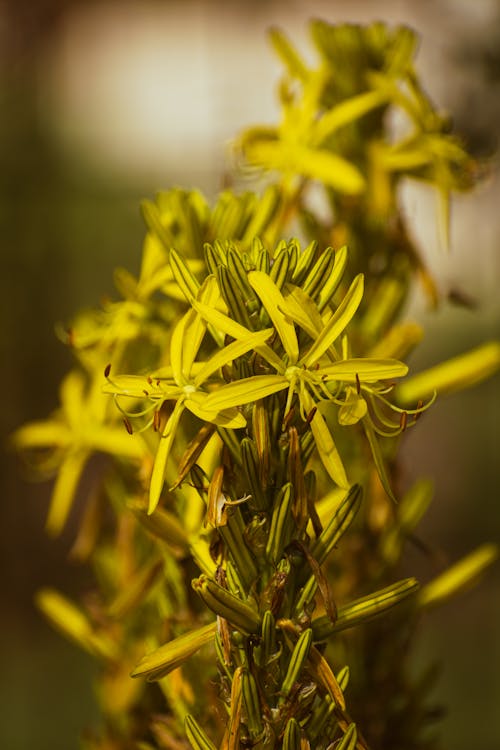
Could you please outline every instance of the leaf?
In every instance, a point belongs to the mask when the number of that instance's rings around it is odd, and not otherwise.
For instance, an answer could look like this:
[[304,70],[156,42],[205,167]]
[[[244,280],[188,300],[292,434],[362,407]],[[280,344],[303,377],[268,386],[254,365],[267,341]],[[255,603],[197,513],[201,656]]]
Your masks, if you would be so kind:
[[286,317],[280,309],[285,306],[285,301],[279,289],[268,275],[260,271],[253,271],[248,274],[248,281],[259,297],[273,323],[282,343],[289,360],[288,364],[293,366],[297,361],[299,352],[298,347],[298,342],[293,323]]
[[341,334],[344,330],[356,312],[361,302],[363,294],[363,274],[358,274],[353,281],[347,293],[339,305],[337,309],[327,324],[323,329],[304,357],[301,358],[300,364],[304,364],[308,368],[315,364]]

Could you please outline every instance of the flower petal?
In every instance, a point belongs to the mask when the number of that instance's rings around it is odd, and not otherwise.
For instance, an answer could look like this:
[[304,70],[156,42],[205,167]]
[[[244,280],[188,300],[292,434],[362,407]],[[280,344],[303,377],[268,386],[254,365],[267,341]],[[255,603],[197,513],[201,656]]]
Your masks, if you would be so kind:
[[212,640],[216,632],[216,621],[197,629],[188,632],[168,642],[145,656],[131,674],[132,677],[146,675],[149,680],[159,679],[178,667],[204,645]]
[[82,450],[76,450],[68,453],[60,466],[59,470],[53,491],[48,515],[46,523],[46,530],[52,536],[57,536],[63,528],[67,519],[74,497],[76,489],[85,465],[90,455],[90,451]]
[[[217,410],[210,409],[206,408],[206,399],[209,397],[202,394],[192,394],[192,397],[186,399],[185,404],[186,408],[192,412],[196,416],[203,421],[212,423],[222,427],[234,429],[242,428],[246,426],[246,419],[235,407]],[[203,399],[193,398],[197,396],[203,396]]]
[[180,419],[185,407],[183,398],[180,398],[177,402],[172,413],[169,418],[162,433],[154,463],[150,485],[148,514],[153,513],[159,501],[163,487],[166,467],[170,451]]
[[198,372],[194,380],[194,385],[198,386],[202,383],[215,372],[225,365],[242,355],[264,343],[273,333],[273,329],[265,329],[265,330],[252,333],[248,332],[246,338],[238,339],[214,354],[201,368]]
[[253,271],[248,274],[248,280],[250,284],[259,297],[274,325],[289,359],[288,364],[292,365],[297,362],[299,351],[297,338],[294,326],[290,319],[285,316],[282,311],[285,307],[285,300],[280,290],[270,277],[262,271]]
[[320,368],[317,371],[318,376],[327,382],[332,380],[356,383],[358,379],[362,382],[366,382],[370,383],[382,380],[405,376],[408,371],[407,365],[397,360],[389,359],[385,360],[381,359],[354,358],[342,360]]
[[205,402],[205,408],[217,411],[256,401],[272,394],[288,388],[289,382],[286,377],[279,375],[264,375],[260,376],[254,376],[230,383],[221,387],[209,395]]
[[[310,427],[317,447],[318,453],[325,468],[330,476],[337,485],[343,488],[349,488],[349,484],[341,458],[332,436],[324,419],[319,410],[317,408],[310,422]],[[300,395],[305,411],[309,414],[315,407],[313,400],[306,391]]]
[[306,367],[310,367],[315,364],[341,334],[344,330],[356,312],[363,296],[363,274],[358,274],[353,281],[348,291],[335,312],[301,361]]
[[[198,300],[193,300],[192,304],[194,309],[196,309],[205,320],[219,330],[235,339],[246,339],[250,333],[254,333],[214,308],[209,306]],[[285,372],[285,365],[274,351],[266,344],[257,346],[255,350],[280,373]]]

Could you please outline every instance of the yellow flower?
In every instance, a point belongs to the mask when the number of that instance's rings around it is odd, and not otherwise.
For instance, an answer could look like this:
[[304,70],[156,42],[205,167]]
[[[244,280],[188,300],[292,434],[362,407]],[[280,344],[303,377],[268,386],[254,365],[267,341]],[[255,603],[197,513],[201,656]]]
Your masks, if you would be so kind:
[[[166,401],[176,402],[174,408],[162,430],[151,477],[148,513],[152,513],[158,504],[163,486],[167,462],[183,412],[185,408],[203,421],[227,428],[240,428],[245,426],[246,420],[234,405],[220,407],[207,406],[210,395],[204,388],[205,383],[222,367],[251,350],[263,345],[273,332],[272,329],[255,332],[244,331],[245,335],[217,352],[205,362],[194,362],[206,331],[206,323],[200,314],[192,309],[185,314],[174,328],[170,345],[170,366],[147,376],[123,375],[109,378],[104,390],[108,393],[142,399],[146,398],[152,405],[138,414],[142,415],[150,411],[157,412]],[[199,296],[202,304],[210,309],[215,303],[219,295],[214,277],[209,277],[201,289]]]
[[142,442],[131,440],[121,426],[109,424],[109,418],[106,412],[106,400],[102,395],[100,379],[89,384],[83,372],[75,370],[69,373],[63,381],[60,392],[61,406],[50,419],[28,423],[14,433],[13,442],[16,447],[36,451],[39,459],[38,465],[41,470],[58,470],[47,520],[47,531],[56,536],[62,529],[67,519],[78,483],[87,462],[93,453],[98,451],[138,461],[144,456],[145,448]]
[[[340,405],[339,419],[341,424],[352,424],[361,419],[369,420],[368,408],[363,396],[382,398],[388,389],[381,381],[406,375],[408,369],[405,364],[394,359],[376,359],[341,357],[335,348],[335,342],[341,337],[361,302],[363,291],[363,276],[357,275],[344,298],[333,314],[327,314],[325,324],[316,307],[316,315],[311,314],[311,308],[297,308],[285,297],[266,273],[252,270],[248,275],[248,281],[260,299],[276,330],[284,351],[283,358],[267,345],[259,347],[258,352],[277,372],[244,378],[216,388],[206,399],[205,408],[214,411],[242,406],[282,391],[288,391],[284,413],[285,418],[291,407],[294,395],[298,395],[301,417],[309,423],[320,458],[332,479],[341,487],[350,487],[343,463],[329,429],[318,405],[322,400]],[[217,310],[199,301],[193,301],[193,307],[212,325],[230,336],[243,339],[251,333]],[[303,352],[299,351],[299,341],[293,320],[301,323],[315,339]]]

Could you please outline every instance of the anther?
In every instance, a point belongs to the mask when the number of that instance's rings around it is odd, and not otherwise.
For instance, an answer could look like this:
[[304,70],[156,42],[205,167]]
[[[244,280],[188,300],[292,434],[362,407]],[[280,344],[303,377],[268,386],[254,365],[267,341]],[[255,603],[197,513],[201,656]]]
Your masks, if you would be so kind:
[[407,426],[408,413],[406,411],[402,411],[400,415],[400,427],[402,432],[404,432]]
[[361,385],[358,373],[355,373],[356,385],[356,390],[358,395],[360,395],[361,391]]
[[317,407],[315,406],[314,406],[306,417],[306,421],[309,425],[311,423],[317,411]]
[[133,433],[133,429],[131,424],[129,420],[125,417],[124,416],[123,420],[125,427],[129,435],[132,435]]
[[109,377],[111,369],[111,363],[108,363],[105,368],[104,373],[104,377],[107,378]]

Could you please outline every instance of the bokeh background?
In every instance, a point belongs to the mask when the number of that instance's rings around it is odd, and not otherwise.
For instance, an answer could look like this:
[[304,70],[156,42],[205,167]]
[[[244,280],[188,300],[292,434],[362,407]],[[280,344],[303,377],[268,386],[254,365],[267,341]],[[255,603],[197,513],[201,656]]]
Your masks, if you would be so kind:
[[[3,448],[11,431],[26,420],[45,416],[57,403],[58,382],[70,363],[70,354],[56,338],[55,323],[68,321],[77,309],[96,305],[103,295],[113,293],[111,271],[118,264],[137,271],[144,228],[138,210],[139,200],[171,185],[197,186],[213,197],[224,183],[228,140],[245,124],[273,121],[279,68],[265,36],[269,25],[279,25],[309,54],[306,23],[312,15],[334,21],[405,23],[421,32],[418,68],[433,99],[453,115],[456,126],[475,154],[494,153],[500,131],[500,4],[497,0],[263,1],[218,0],[138,1],[3,0],[0,4],[0,346]],[[46,539],[42,530],[51,487],[27,482],[19,461],[7,450],[1,454],[0,747],[10,750],[77,750],[80,728],[97,720],[92,691],[92,663],[47,626],[32,605],[35,590],[48,582],[71,595],[86,585],[86,573],[66,560],[74,529],[55,543]],[[405,447],[404,469],[409,479],[423,474],[434,478],[438,496],[421,529],[421,537],[451,562],[483,541],[500,539],[500,380],[498,376],[477,389],[442,401],[412,430]],[[444,295],[459,287],[479,303],[475,311],[448,305],[431,314],[417,292],[407,314],[423,322],[429,334],[412,362],[414,370],[500,335],[500,219],[499,178],[494,157],[490,174],[474,194],[454,200],[450,254],[440,248],[432,194],[409,184],[404,190],[405,210]],[[415,660],[443,660],[443,669],[435,697],[450,709],[443,723],[445,748],[495,750],[500,746],[500,633],[499,564],[479,586],[425,620]],[[414,554],[411,562],[424,578],[432,574],[432,563]]]

